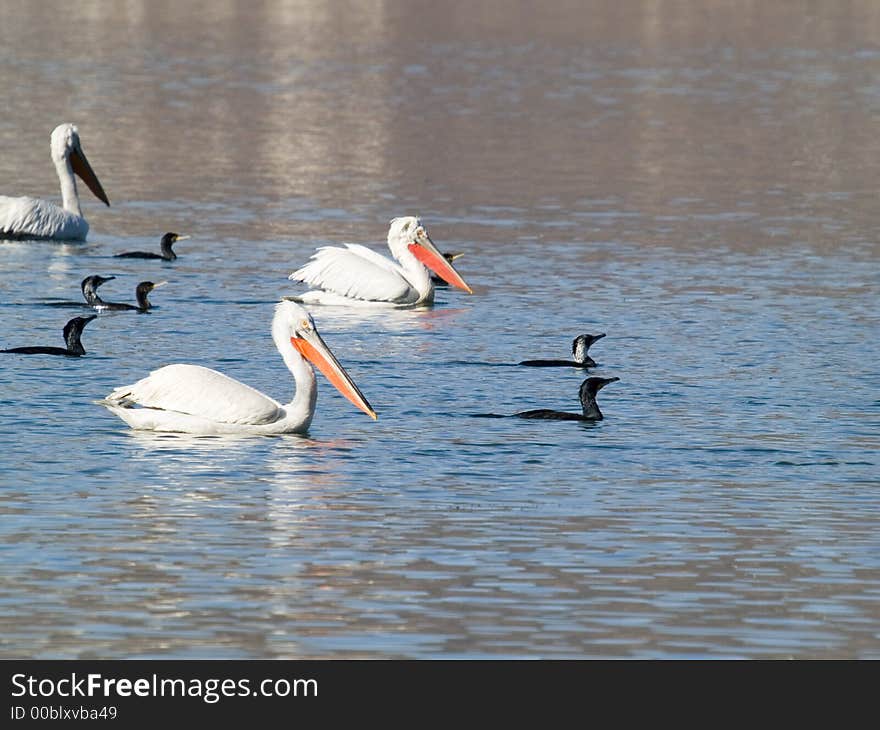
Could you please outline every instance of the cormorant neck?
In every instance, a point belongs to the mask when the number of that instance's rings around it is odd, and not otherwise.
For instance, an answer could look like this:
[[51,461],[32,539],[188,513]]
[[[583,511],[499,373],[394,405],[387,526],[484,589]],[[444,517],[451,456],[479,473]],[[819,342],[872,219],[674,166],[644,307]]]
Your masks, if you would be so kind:
[[106,304],[93,288],[89,287],[85,287],[83,291],[84,296],[88,304],[92,306],[96,306]]
[[83,346],[81,343],[81,333],[78,329],[73,329],[67,334],[66,341],[68,351],[79,356],[86,354]]
[[146,311],[151,308],[151,304],[148,299],[149,292],[145,290],[139,289],[136,292],[136,297],[138,308],[142,311]]
[[595,397],[587,395],[582,404],[584,417],[593,420],[602,420],[603,416],[599,408]]

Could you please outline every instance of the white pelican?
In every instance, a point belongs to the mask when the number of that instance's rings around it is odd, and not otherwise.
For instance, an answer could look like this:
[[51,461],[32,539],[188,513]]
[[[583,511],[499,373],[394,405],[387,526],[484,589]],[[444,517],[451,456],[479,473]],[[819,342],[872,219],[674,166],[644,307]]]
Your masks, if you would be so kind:
[[109,201],[99,181],[88,162],[81,148],[77,127],[69,123],[64,123],[55,128],[51,135],[51,153],[60,182],[63,207],[41,200],[28,197],[14,197],[0,196],[0,238],[79,240],[84,240],[90,227],[82,214],[74,174],[78,175],[101,201],[110,206]]
[[308,263],[290,275],[289,279],[306,283],[318,289],[293,297],[295,301],[313,304],[364,304],[397,307],[414,307],[433,303],[434,287],[427,266],[452,285],[471,293],[471,289],[447,259],[437,250],[417,216],[393,218],[388,233],[388,246],[399,264],[361,245],[347,243],[345,248],[335,247],[320,247]]
[[309,428],[315,411],[317,392],[313,363],[347,399],[374,419],[378,416],[319,335],[312,318],[305,309],[290,301],[282,301],[277,305],[272,324],[273,339],[296,383],[295,395],[290,403],[283,405],[253,388],[209,368],[186,364],[172,364],[159,369],[132,385],[116,388],[101,403],[135,429],[200,434],[260,434],[303,433]]

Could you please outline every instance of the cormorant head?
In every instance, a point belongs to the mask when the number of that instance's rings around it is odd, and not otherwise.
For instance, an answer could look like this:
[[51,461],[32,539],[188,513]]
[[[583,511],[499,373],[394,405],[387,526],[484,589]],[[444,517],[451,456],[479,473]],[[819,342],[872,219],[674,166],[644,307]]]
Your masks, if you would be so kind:
[[168,253],[172,253],[172,248],[173,244],[180,240],[190,239],[190,236],[186,235],[182,235],[172,232],[167,232],[161,237],[160,245],[163,252],[167,251]]
[[154,283],[150,281],[143,281],[138,284],[136,288],[136,298],[139,308],[143,310],[149,309],[152,306],[148,300],[147,295],[156,288],[160,287],[168,283],[166,280],[158,283]]
[[81,289],[84,297],[89,305],[101,301],[97,294],[97,289],[104,283],[116,278],[115,276],[105,277],[98,275],[91,275],[84,278],[81,283]]
[[97,317],[97,315],[92,315],[85,317],[76,317],[68,321],[64,328],[63,333],[67,349],[80,355],[84,355],[85,351],[80,341],[82,331],[86,325]]
[[590,377],[583,382],[580,388],[580,398],[582,403],[594,400],[599,390],[609,384],[621,380],[617,377],[608,378],[594,377]]
[[575,361],[581,363],[586,361],[589,348],[597,341],[605,336],[605,332],[597,335],[587,334],[582,334],[576,337],[572,343],[572,355]]

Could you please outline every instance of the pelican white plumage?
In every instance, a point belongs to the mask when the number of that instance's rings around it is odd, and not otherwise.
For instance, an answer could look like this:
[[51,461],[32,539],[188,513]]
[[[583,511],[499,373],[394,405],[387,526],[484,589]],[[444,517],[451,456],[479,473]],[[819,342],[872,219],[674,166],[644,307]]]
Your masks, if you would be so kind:
[[471,293],[471,289],[449,261],[438,251],[418,218],[413,216],[393,218],[389,225],[388,246],[399,264],[363,246],[348,243],[343,247],[320,247],[309,262],[289,276],[290,280],[300,281],[317,288],[292,298],[296,301],[312,304],[348,304],[396,307],[414,307],[433,303],[434,289],[428,267],[452,285]]
[[314,414],[317,396],[317,384],[312,363],[323,373],[338,390],[356,406],[376,420],[376,413],[319,335],[312,318],[306,310],[289,300],[277,304],[272,324],[273,339],[296,383],[295,395],[290,403],[283,405],[251,387],[209,368],[186,364],[172,364],[159,369],[132,385],[115,388],[101,403],[134,429],[199,434],[261,434],[302,433],[308,430]]
[[65,122],[54,129],[50,139],[51,154],[60,182],[62,198],[62,207],[36,198],[0,196],[0,238],[76,240],[84,240],[90,227],[82,214],[74,173],[81,178],[97,198],[109,206],[109,201],[99,181],[82,150],[77,126]]

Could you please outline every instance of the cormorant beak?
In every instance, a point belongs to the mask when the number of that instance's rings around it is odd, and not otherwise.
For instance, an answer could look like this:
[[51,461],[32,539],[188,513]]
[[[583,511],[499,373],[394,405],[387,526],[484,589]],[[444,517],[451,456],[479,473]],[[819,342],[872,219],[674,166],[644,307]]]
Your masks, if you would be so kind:
[[96,197],[108,206],[111,205],[98,179],[91,167],[80,146],[76,145],[71,151],[70,156],[71,165],[73,170],[85,183]]
[[613,377],[609,378],[603,379],[597,384],[597,392],[610,383],[619,381],[621,379],[618,377]]
[[152,289],[155,289],[168,284],[168,281],[160,281],[162,282],[154,283]]
[[296,350],[323,373],[339,392],[358,408],[375,420],[378,418],[376,413],[348,374],[338,361],[315,329],[297,330],[297,336],[290,338],[291,343]]
[[606,336],[606,333],[600,333],[592,337],[592,342],[591,344]]
[[192,237],[189,235],[176,235],[174,239],[175,242],[182,240],[190,239]]
[[435,246],[426,232],[422,231],[413,242],[408,244],[408,248],[419,261],[451,285],[464,290],[470,293],[474,293],[454,267]]

